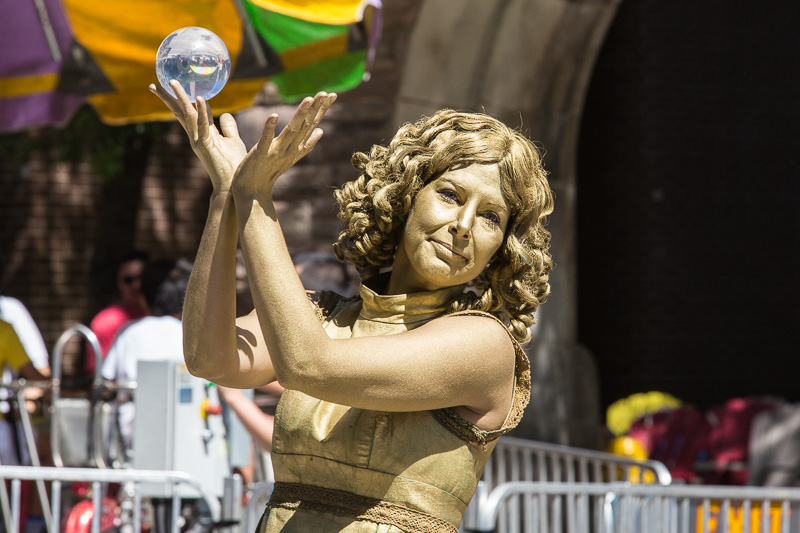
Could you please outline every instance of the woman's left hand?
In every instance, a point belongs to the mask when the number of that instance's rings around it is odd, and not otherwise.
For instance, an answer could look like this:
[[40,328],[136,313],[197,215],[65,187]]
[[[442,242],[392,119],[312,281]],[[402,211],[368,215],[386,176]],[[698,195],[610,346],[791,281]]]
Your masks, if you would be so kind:
[[308,97],[301,102],[289,123],[276,138],[275,131],[278,117],[275,113],[268,118],[260,139],[245,157],[234,174],[232,185],[232,190],[235,195],[250,197],[270,196],[275,181],[298,161],[310,152],[323,134],[322,130],[317,128],[324,115],[336,99],[337,94],[321,92],[312,98]]
[[158,84],[150,84],[149,90],[163,101],[166,106],[173,112],[188,136],[192,148],[208,172],[215,191],[222,192],[229,190],[233,174],[247,153],[245,145],[239,136],[237,125],[233,117],[227,113],[220,116],[221,133],[214,125],[210,105],[199,96],[195,107],[179,82],[173,80],[169,83],[176,96],[173,96]]

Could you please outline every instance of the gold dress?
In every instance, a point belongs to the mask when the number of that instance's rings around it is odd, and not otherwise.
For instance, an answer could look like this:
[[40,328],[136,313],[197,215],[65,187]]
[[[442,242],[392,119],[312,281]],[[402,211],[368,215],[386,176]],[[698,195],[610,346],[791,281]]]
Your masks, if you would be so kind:
[[[516,352],[516,365],[512,406],[501,430],[484,431],[462,419],[450,409],[418,412],[388,412],[359,409],[320,400],[297,391],[285,390],[277,408],[272,455],[276,484],[257,533],[287,532],[320,533],[345,531],[351,533],[456,532],[486,463],[498,437],[516,426],[529,399],[530,379],[528,360],[517,342],[512,338]],[[413,294],[383,296],[362,285],[359,297],[346,299],[324,292],[320,302],[324,328],[332,339],[396,334],[410,330],[444,314],[450,301],[463,290],[463,286]]]

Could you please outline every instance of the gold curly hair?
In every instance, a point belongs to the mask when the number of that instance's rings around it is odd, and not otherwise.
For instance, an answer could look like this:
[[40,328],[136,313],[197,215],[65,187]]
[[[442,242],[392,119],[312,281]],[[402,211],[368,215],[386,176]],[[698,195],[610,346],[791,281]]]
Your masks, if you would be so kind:
[[490,313],[502,320],[520,343],[529,340],[536,309],[546,298],[550,289],[548,280],[553,264],[549,251],[550,233],[544,227],[553,209],[554,201],[537,147],[520,132],[487,115],[443,109],[430,116],[402,125],[387,147],[374,145],[368,154],[359,152],[352,157],[352,164],[361,173],[358,178],[343,185],[335,194],[345,226],[334,246],[334,252],[339,259],[354,264],[363,280],[377,275],[381,269],[391,266],[402,235],[405,221],[417,194],[425,185],[450,169],[465,167],[475,164],[498,164],[503,197],[512,211],[502,245],[486,268],[450,306],[450,312],[478,310]]

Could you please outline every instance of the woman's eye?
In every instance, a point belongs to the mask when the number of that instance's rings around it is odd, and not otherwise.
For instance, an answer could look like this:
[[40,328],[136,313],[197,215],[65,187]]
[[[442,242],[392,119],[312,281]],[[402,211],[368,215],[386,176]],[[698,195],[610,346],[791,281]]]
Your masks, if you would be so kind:
[[495,225],[499,226],[501,221],[499,215],[493,212],[488,212],[483,214],[482,213],[483,218],[489,222]]
[[457,196],[455,192],[451,190],[445,189],[439,191],[439,195],[448,201],[457,201]]

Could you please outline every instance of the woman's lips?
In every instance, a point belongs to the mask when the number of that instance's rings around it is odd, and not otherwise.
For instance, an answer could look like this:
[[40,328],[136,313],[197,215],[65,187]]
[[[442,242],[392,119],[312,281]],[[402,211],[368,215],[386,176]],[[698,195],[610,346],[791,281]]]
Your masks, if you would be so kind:
[[442,242],[435,239],[431,239],[433,243],[451,254],[460,258],[466,260],[466,257],[460,252],[454,249],[450,246]]

